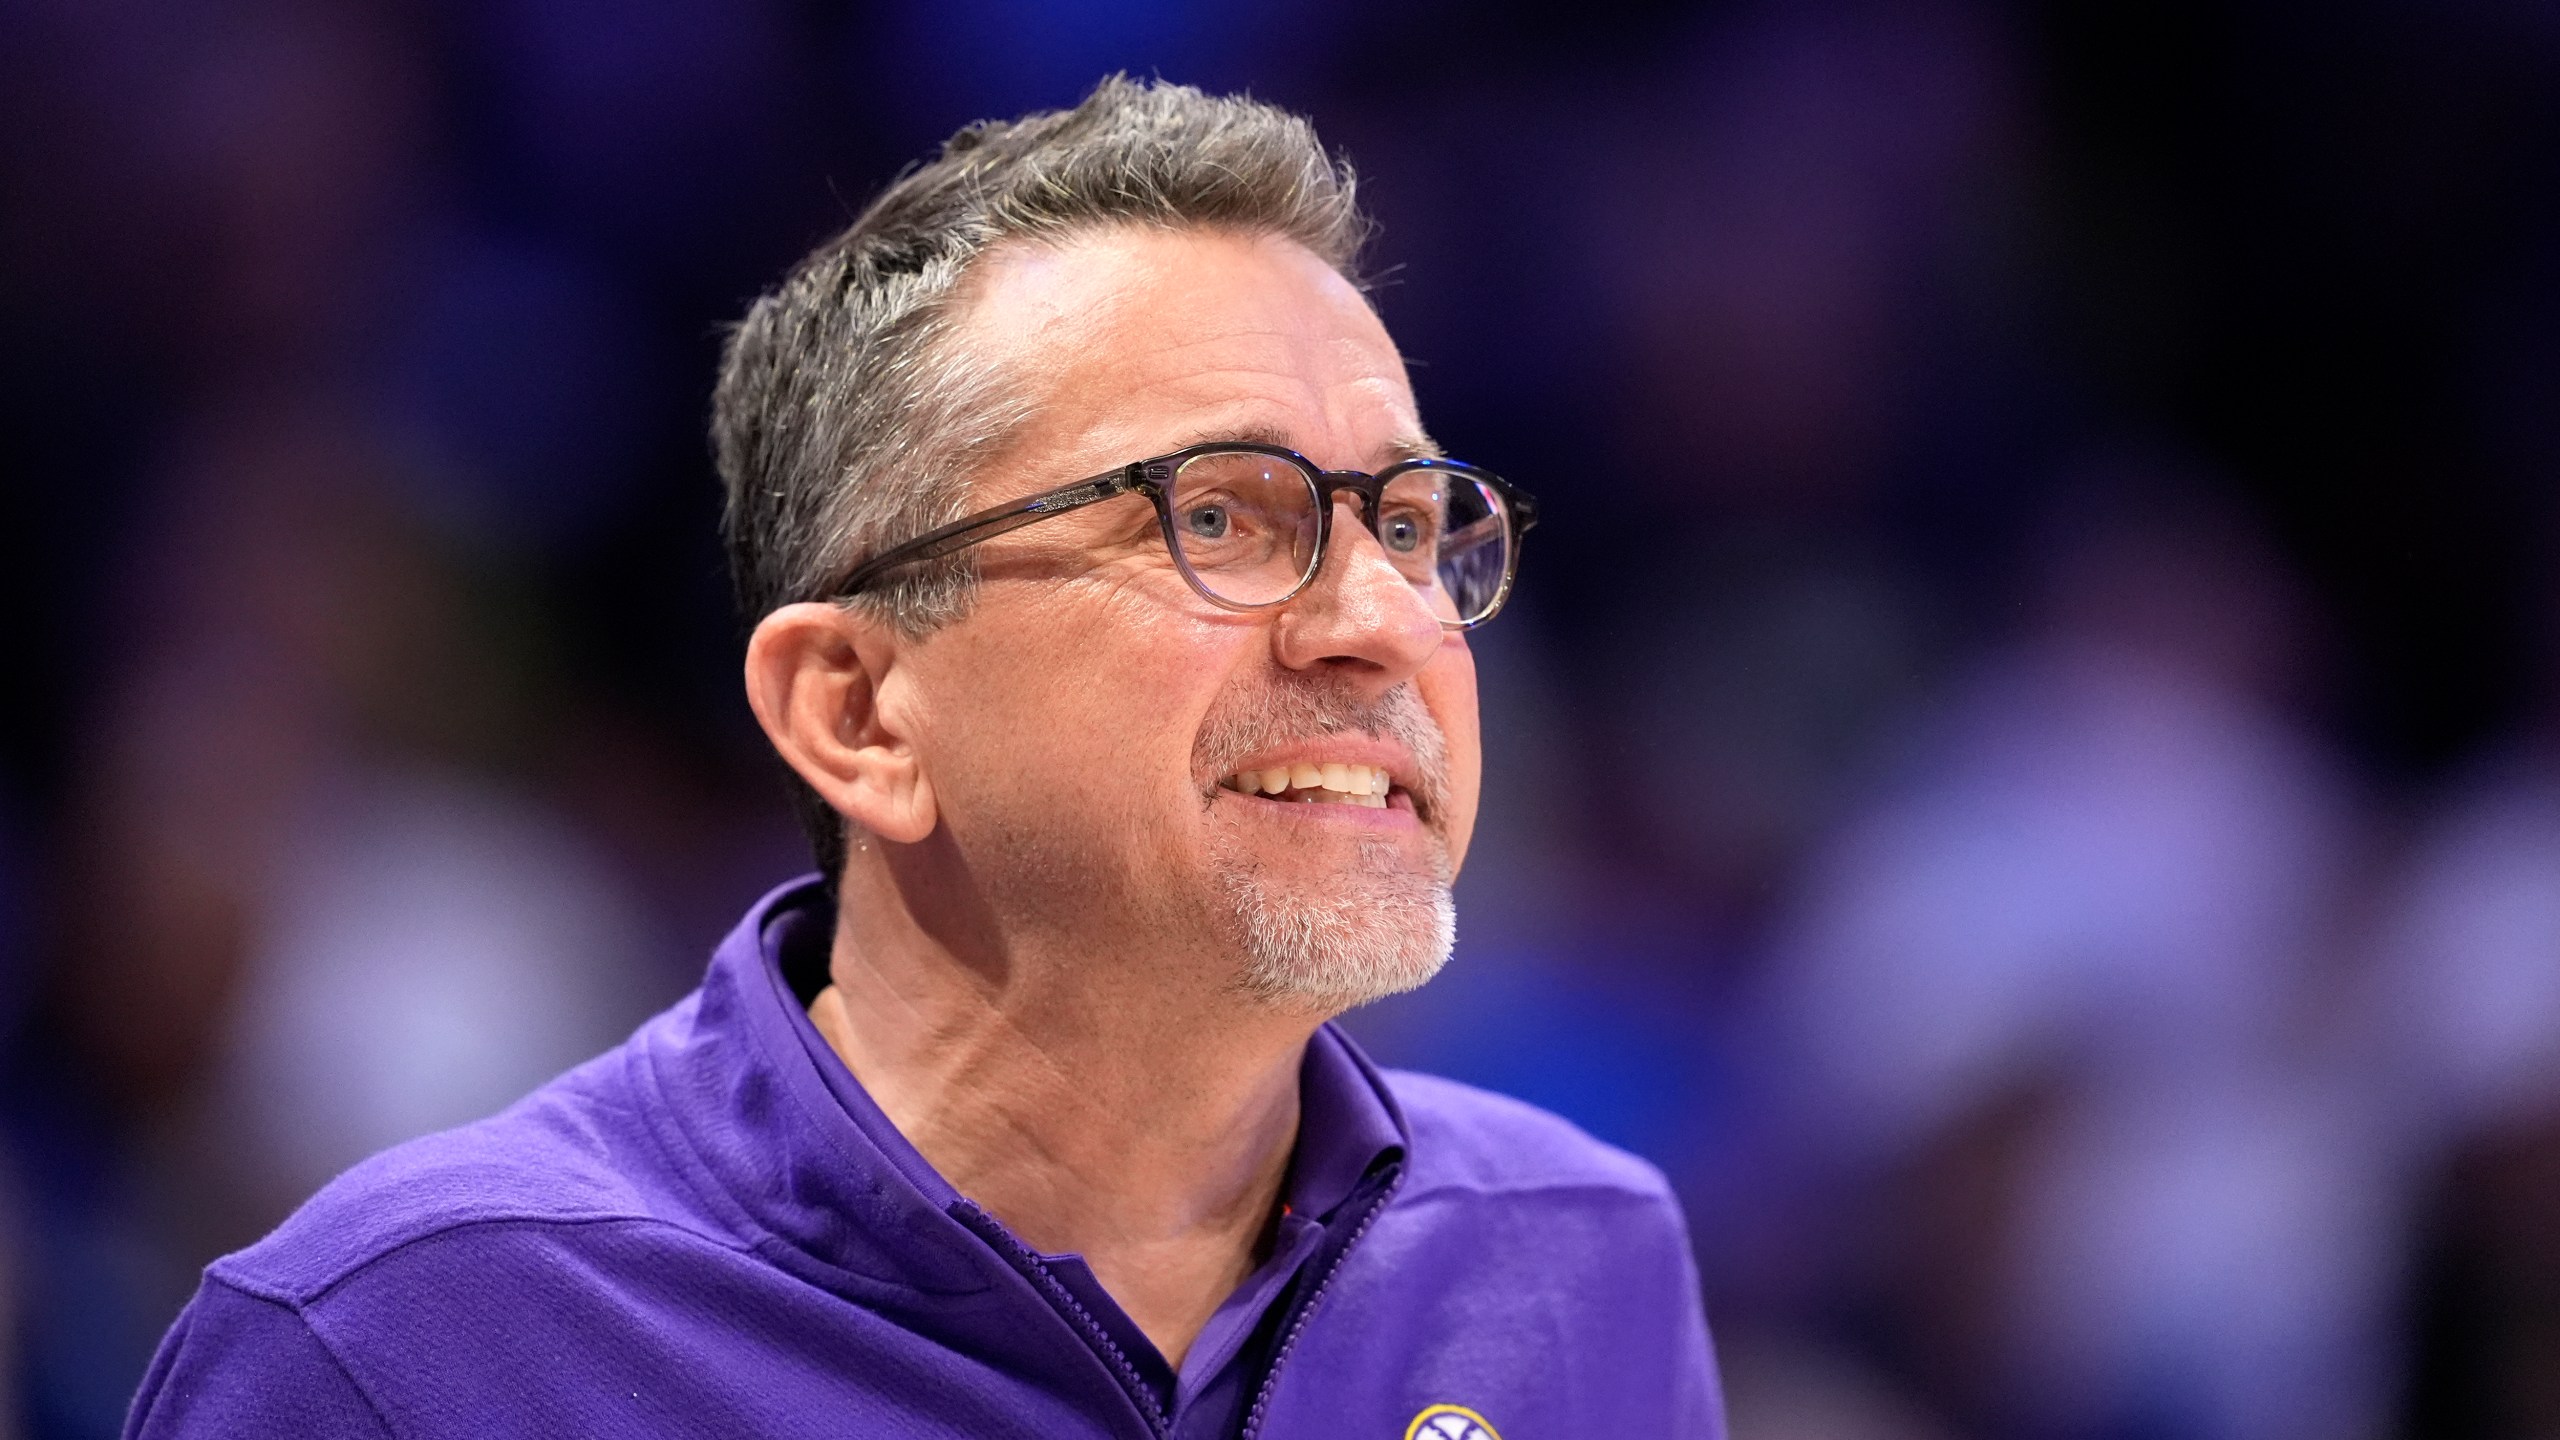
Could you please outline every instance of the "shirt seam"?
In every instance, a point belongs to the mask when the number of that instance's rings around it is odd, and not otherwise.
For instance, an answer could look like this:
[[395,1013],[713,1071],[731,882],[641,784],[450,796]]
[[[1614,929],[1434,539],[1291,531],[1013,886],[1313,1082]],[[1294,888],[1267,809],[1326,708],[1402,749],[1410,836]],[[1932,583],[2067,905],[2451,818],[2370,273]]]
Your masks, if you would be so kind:
[[278,1307],[290,1315],[362,1401],[382,1434],[400,1440],[407,1432],[393,1423],[387,1410],[358,1376],[336,1343],[324,1333],[301,1302],[261,1293],[226,1276],[209,1275],[208,1279],[254,1302]]
[[422,1244],[467,1230],[505,1228],[563,1228],[618,1224],[664,1229],[736,1254],[752,1254],[752,1248],[655,1216],[614,1213],[579,1215],[502,1215],[453,1220],[412,1234],[367,1255],[308,1287],[273,1284],[218,1261],[208,1276],[238,1292],[300,1311],[305,1307],[318,1304],[368,1270]]

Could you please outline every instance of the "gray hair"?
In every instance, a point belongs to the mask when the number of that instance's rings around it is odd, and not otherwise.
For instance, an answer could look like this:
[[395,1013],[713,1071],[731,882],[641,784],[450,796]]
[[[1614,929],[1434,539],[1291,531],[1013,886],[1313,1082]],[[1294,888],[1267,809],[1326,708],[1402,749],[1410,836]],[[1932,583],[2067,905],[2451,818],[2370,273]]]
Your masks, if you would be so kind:
[[[759,298],[727,341],[710,428],[725,495],[723,527],[736,599],[749,624],[787,603],[823,599],[854,563],[964,514],[968,479],[1027,419],[1031,402],[1013,377],[950,342],[972,262],[1006,239],[1053,239],[1120,224],[1224,230],[1294,239],[1351,279],[1368,230],[1349,167],[1328,157],[1306,120],[1258,101],[1112,76],[1073,109],[968,126],[945,143],[939,157],[900,176],[847,228],[798,264],[778,288]],[[855,601],[912,637],[962,616],[975,578],[964,555],[905,569]],[[823,873],[832,886],[844,859],[843,820],[795,775],[792,789]]]

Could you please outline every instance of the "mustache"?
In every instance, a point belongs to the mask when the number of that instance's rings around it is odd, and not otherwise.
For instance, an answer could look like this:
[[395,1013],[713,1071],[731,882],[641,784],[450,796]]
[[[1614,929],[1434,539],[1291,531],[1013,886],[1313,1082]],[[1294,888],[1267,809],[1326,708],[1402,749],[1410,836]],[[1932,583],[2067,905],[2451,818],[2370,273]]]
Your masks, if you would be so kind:
[[1258,752],[1299,741],[1356,732],[1396,743],[1412,754],[1416,769],[1407,786],[1420,818],[1436,822],[1449,787],[1444,734],[1409,681],[1372,696],[1363,694],[1360,687],[1341,675],[1294,673],[1256,693],[1222,699],[1205,720],[1195,744],[1195,771],[1203,777],[1204,793]]

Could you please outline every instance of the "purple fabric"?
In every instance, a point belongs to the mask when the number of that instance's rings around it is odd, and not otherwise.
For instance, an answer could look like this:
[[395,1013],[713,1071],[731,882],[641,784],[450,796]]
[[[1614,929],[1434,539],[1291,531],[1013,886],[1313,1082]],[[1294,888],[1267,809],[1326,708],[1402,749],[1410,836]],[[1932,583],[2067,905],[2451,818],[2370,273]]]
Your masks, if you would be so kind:
[[1271,1257],[1216,1314],[1176,1375],[1074,1256],[1038,1256],[943,1180],[890,1125],[808,1023],[801,998],[823,973],[831,916],[812,881],[768,895],[720,946],[702,988],[624,1043],[490,1120],[387,1151],[339,1178],[261,1244],[217,1262],[163,1344],[128,1420],[127,1437],[645,1435],[987,1437],[1399,1437],[1432,1404],[1464,1405],[1508,1437],[1721,1436],[1720,1403],[1691,1259],[1677,1206],[1657,1171],[1528,1106],[1427,1076],[1379,1073],[1331,1026],[1318,1034],[1302,1072],[1303,1121]]

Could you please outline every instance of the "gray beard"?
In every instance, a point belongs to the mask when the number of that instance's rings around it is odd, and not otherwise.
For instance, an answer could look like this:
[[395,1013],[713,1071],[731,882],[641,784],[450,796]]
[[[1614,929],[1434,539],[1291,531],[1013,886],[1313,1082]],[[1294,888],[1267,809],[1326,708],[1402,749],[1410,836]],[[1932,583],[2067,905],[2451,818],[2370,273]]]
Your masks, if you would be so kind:
[[1234,852],[1219,857],[1219,886],[1232,910],[1242,964],[1235,988],[1277,1010],[1312,1010],[1328,1016],[1406,991],[1438,974],[1457,940],[1457,906],[1449,897],[1449,852],[1435,829],[1449,790],[1449,766],[1439,730],[1408,683],[1365,703],[1338,685],[1312,679],[1283,686],[1214,717],[1201,734],[1201,773],[1212,783],[1257,746],[1307,735],[1338,735],[1353,730],[1399,738],[1417,762],[1412,785],[1431,840],[1431,872],[1418,875],[1386,840],[1361,840],[1358,865],[1312,892],[1276,887],[1253,857]]
[[1237,984],[1246,995],[1273,1008],[1304,1009],[1334,1014],[1418,987],[1436,975],[1453,952],[1456,917],[1445,855],[1434,874],[1426,876],[1398,869],[1387,846],[1377,846],[1379,862],[1322,897],[1266,886],[1258,866],[1229,866],[1221,878],[1238,925],[1244,964]]
[[1433,864],[1428,875],[1411,871],[1392,845],[1375,840],[1362,843],[1362,864],[1312,895],[1268,883],[1253,857],[1234,853],[1218,857],[1218,881],[1232,912],[1243,963],[1236,988],[1264,1005],[1333,1014],[1416,988],[1432,978],[1450,958],[1455,936],[1452,867],[1435,827],[1448,787],[1443,738],[1409,684],[1364,704],[1345,687],[1312,677],[1287,683],[1212,717],[1201,738],[1197,766],[1210,787],[1242,757],[1269,742],[1353,731],[1398,737],[1413,753],[1419,768],[1411,787],[1432,834]]

